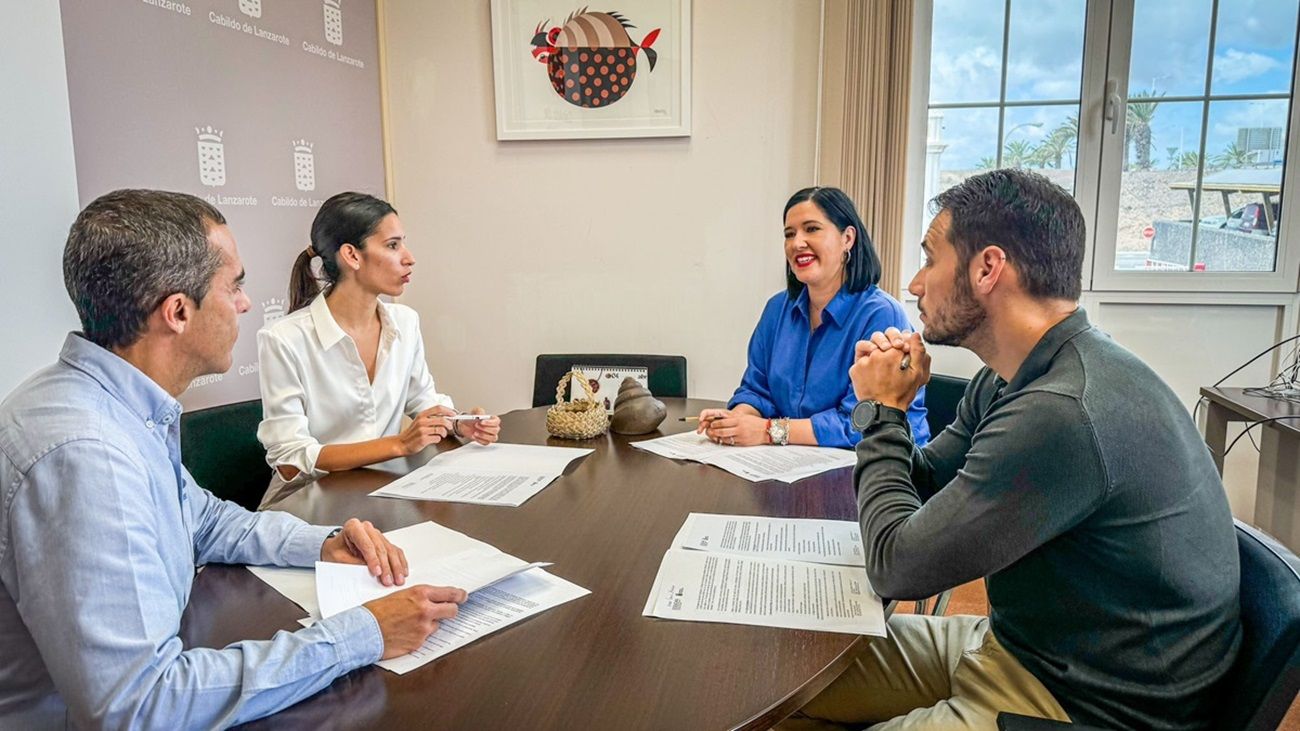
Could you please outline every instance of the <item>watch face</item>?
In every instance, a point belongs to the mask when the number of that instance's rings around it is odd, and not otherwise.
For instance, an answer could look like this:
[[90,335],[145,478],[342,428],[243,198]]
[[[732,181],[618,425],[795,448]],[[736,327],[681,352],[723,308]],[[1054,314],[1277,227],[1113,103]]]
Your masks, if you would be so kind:
[[864,430],[873,423],[876,417],[878,409],[878,404],[873,401],[861,401],[855,407],[852,412],[851,421],[854,428],[859,431]]

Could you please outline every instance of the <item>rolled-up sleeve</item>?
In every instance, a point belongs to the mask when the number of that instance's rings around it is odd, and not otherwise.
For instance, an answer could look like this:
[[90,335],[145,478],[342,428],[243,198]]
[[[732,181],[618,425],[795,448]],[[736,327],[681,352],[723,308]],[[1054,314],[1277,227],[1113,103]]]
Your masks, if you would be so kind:
[[[179,521],[159,521],[147,470],[125,453],[101,441],[79,440],[57,447],[34,464],[16,492],[9,512],[13,573],[5,581],[76,728],[222,728],[262,717],[318,692],[339,675],[378,660],[384,647],[376,619],[360,607],[303,630],[277,633],[271,640],[238,642],[222,649],[184,649],[178,634],[189,576],[178,576],[159,550],[188,538],[177,533]],[[205,558],[275,555],[301,562],[303,546],[318,538],[279,518],[245,520],[223,505],[200,506]],[[239,534],[252,532],[272,539],[241,551],[231,547]]]
[[860,433],[852,427],[851,414],[858,401],[851,385],[835,408],[814,413],[810,418],[814,435],[818,446],[838,448],[851,448],[856,445],[860,438]]
[[324,446],[311,435],[306,410],[306,389],[303,379],[304,370],[297,361],[294,353],[269,330],[258,331],[259,375],[263,407],[263,417],[256,435],[267,452],[267,464],[274,469],[283,466],[293,467],[300,472],[298,479],[313,479],[327,474],[316,467],[319,455]]

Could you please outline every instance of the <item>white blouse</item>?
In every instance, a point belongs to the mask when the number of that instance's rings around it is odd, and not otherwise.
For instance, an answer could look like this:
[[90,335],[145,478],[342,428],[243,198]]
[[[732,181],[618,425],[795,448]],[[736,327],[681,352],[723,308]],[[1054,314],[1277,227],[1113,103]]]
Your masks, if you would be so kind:
[[[302,473],[289,483],[298,483],[319,478],[327,473],[317,468],[318,456],[325,445],[366,441],[399,434],[403,416],[413,416],[436,405],[454,406],[450,397],[437,392],[426,363],[418,314],[408,306],[379,302],[381,332],[373,384],[370,380],[355,343],[334,320],[322,293],[308,306],[288,315],[258,332],[261,389],[264,417],[258,428],[258,438],[267,451],[267,461],[274,471],[268,498],[286,483],[277,468],[288,465]],[[403,460],[392,460],[375,466],[380,467]]]

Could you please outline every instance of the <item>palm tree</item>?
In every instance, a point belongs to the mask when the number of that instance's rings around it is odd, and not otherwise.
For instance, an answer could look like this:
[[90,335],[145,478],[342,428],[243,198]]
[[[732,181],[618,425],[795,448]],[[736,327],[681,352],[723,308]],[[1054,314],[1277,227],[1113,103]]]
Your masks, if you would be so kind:
[[1152,165],[1152,139],[1150,126],[1159,104],[1158,97],[1164,96],[1163,91],[1158,95],[1151,92],[1137,92],[1126,106],[1126,146],[1131,140],[1136,158],[1134,165],[1141,170],[1149,170]]
[[1245,149],[1240,147],[1235,142],[1228,145],[1221,154],[1208,158],[1213,164],[1220,168],[1243,168],[1253,166],[1254,160],[1250,152]]
[[1062,161],[1065,155],[1073,150],[1073,142],[1077,135],[1077,128],[1073,132],[1063,123],[1046,136],[1035,151],[1035,162],[1043,167],[1050,166],[1057,169],[1062,168]]
[[978,166],[980,169],[989,170],[993,169],[997,167],[997,162],[994,157],[986,156],[979,159]]
[[[1070,167],[1073,168],[1075,164],[1074,156],[1079,129],[1079,117],[1077,113],[1070,116],[1059,126],[1052,133],[1053,136],[1059,135],[1061,139],[1061,144],[1068,158]],[[1059,161],[1057,167],[1060,168]]]
[[1005,145],[1003,156],[1003,167],[1018,168],[1025,167],[1030,161],[1034,151],[1030,143],[1024,140],[1013,140]]
[[1178,169],[1185,170],[1195,170],[1199,165],[1200,161],[1200,157],[1198,153],[1193,151],[1186,151],[1178,159],[1177,164]]

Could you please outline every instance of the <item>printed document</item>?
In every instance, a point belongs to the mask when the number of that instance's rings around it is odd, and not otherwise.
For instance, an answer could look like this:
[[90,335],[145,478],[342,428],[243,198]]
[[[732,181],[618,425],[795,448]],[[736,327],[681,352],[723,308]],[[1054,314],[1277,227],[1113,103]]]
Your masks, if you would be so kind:
[[826,471],[855,465],[856,458],[853,450],[794,445],[762,445],[747,447],[735,447],[716,444],[702,434],[684,432],[677,434],[633,443],[634,447],[668,458],[696,461],[718,467],[750,481],[778,480],[789,483]]
[[859,523],[852,521],[691,513],[674,540],[673,547],[694,550],[838,565],[865,567],[865,557]]
[[882,603],[871,589],[864,568],[735,555],[671,548],[665,555],[643,613],[659,618],[752,625],[881,636],[886,634]]
[[366,566],[328,562],[316,562],[316,590],[321,616],[329,617],[351,608],[382,597],[412,585],[423,584],[461,588],[470,593],[530,569],[552,565],[548,563],[528,563],[495,549],[483,550],[471,550],[440,559],[421,561],[412,568],[403,586],[384,586],[373,577]]
[[[441,622],[438,631],[429,637],[421,649],[377,664],[401,675],[488,634],[591,592],[539,568],[549,564],[528,564],[479,540],[429,521],[386,533],[387,538],[405,552],[412,572],[404,587],[383,587],[363,566],[317,563],[322,571],[302,568],[248,567],[250,571],[311,615],[299,622],[308,626],[323,617],[418,583],[459,586],[472,593],[454,619]],[[329,588],[322,592],[317,584],[323,581]]]
[[432,500],[518,507],[561,475],[570,462],[593,451],[589,449],[510,444],[483,445],[471,443],[437,455],[424,465],[371,494],[375,496],[420,500]]

